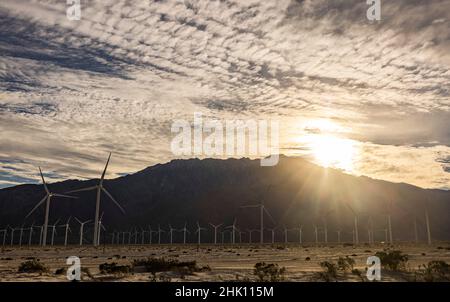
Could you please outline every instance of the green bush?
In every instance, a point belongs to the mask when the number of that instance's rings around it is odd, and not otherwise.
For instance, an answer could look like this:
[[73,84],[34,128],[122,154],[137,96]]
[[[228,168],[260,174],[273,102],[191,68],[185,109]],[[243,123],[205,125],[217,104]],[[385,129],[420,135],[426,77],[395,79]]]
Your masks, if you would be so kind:
[[257,276],[258,280],[261,282],[278,282],[284,280],[285,268],[283,267],[281,268],[276,264],[261,262],[255,264],[254,269],[254,275]]
[[384,252],[378,252],[374,255],[380,258],[381,264],[383,267],[394,271],[397,271],[405,269],[408,261],[408,255],[402,253],[401,251],[396,250],[394,251],[389,252],[382,251]]
[[48,272],[48,268],[43,264],[37,260],[31,260],[21,263],[18,269],[19,272],[24,273],[41,273]]

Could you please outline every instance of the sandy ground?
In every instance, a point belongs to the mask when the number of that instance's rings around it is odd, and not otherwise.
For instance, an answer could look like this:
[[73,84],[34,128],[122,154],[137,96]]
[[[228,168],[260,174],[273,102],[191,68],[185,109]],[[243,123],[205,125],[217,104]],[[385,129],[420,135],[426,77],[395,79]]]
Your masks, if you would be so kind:
[[[83,281],[151,281],[152,277],[149,272],[135,272],[124,276],[118,275],[111,276],[99,274],[99,264],[115,262],[119,264],[129,265],[134,259],[140,259],[150,257],[157,257],[174,258],[180,260],[196,260],[199,266],[209,266],[211,270],[185,275],[169,272],[157,274],[159,281],[159,276],[164,276],[165,281],[221,281],[254,280],[253,269],[255,264],[259,262],[274,263],[286,268],[285,281],[314,281],[316,273],[322,271],[319,263],[323,261],[335,261],[341,256],[351,256],[355,261],[355,267],[364,273],[367,257],[389,247],[383,244],[370,246],[364,245],[356,247],[331,244],[327,246],[271,245],[262,246],[252,245],[220,246],[206,245],[199,246],[193,245],[169,245],[101,246],[96,248],[89,246],[73,246],[65,247],[61,246],[47,247],[6,247],[1,250],[0,257],[0,281],[67,281],[65,274],[59,275],[54,274],[57,269],[70,267],[66,263],[66,257],[73,256],[79,257],[83,268],[89,268],[91,276],[83,275]],[[430,246],[424,245],[400,244],[390,248],[400,250],[409,256],[407,271],[411,272],[417,269],[420,264],[425,264],[432,260],[443,260],[450,264],[450,243],[442,243]],[[19,273],[18,268],[21,263],[34,257],[38,259],[50,269],[49,273]],[[403,275],[387,271],[382,269],[382,281],[406,281]],[[341,281],[362,281],[359,276],[349,273],[342,276]]]

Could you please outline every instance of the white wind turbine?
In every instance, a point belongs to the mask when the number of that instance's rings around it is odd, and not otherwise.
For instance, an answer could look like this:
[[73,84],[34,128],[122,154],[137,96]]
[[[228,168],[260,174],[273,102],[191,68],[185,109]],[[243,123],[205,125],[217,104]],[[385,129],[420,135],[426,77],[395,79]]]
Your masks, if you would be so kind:
[[153,231],[150,225],[148,227],[149,232],[148,230],[149,236],[149,244],[152,244],[152,234],[156,234],[159,232],[157,231]]
[[[358,219],[357,214],[351,206],[347,203],[348,208],[351,210],[354,216],[354,227],[353,231],[354,237],[354,244],[358,245],[359,244],[358,227]],[[389,217],[389,222],[390,220],[390,215]]]
[[265,212],[275,225],[275,222],[273,218],[270,214],[266,208],[264,204],[265,200],[264,199],[271,188],[271,186],[269,186],[264,197],[260,199],[260,203],[258,204],[241,206],[241,208],[259,208],[260,216],[260,244],[263,244],[264,240],[264,232],[263,234],[264,228],[264,214]]
[[297,230],[299,233],[299,243],[302,244],[302,230],[303,226],[301,224],[298,228],[294,228],[293,230]]
[[313,225],[314,229],[315,239],[315,244],[318,245],[318,229],[317,225]]
[[4,229],[0,230],[1,233],[3,233],[3,236],[2,245],[4,248],[6,240],[7,228],[10,226],[8,226]]
[[235,218],[232,225],[225,228],[231,228],[231,240],[232,244],[235,244],[235,234],[237,230],[236,223],[236,218]]
[[214,244],[217,244],[217,231],[219,227],[223,225],[224,224],[213,225],[215,224],[209,223],[214,229]]
[[31,246],[32,240],[32,236],[33,232],[34,222],[30,225],[29,230],[28,245],[29,246]]
[[183,232],[183,244],[186,244],[186,234],[188,233],[190,234],[189,230],[186,228],[187,224],[185,221],[185,224],[182,230],[181,228],[179,231]]
[[93,245],[98,247],[99,243],[98,236],[99,238],[99,222],[100,204],[101,192],[105,193],[123,213],[125,213],[124,209],[120,205],[106,189],[103,184],[107,168],[111,157],[111,153],[110,153],[104,169],[98,184],[94,186],[70,191],[67,193],[72,193],[85,191],[96,190],[96,207],[94,223],[94,236]]
[[252,243],[252,234],[253,232],[257,232],[260,230],[254,229],[247,229],[247,231],[249,234],[249,243]]
[[289,229],[285,226],[284,228],[284,232],[285,244],[289,243],[288,242],[288,233]]
[[141,227],[140,226],[141,232],[141,245],[144,245],[145,241],[145,233],[147,233],[147,231],[146,231]]
[[135,228],[134,233],[134,237],[135,241],[134,239],[134,244],[137,245],[138,239],[138,231],[136,227]]
[[267,229],[270,233],[271,231],[271,243],[274,244],[275,238],[275,230],[277,229],[273,228],[271,229]]
[[340,243],[341,241],[341,230],[338,230],[334,232],[338,233],[337,234],[337,242]]
[[170,224],[169,225],[169,232],[170,240],[170,244],[173,244],[173,232],[175,229],[174,230]]
[[22,227],[25,225],[22,225],[19,229],[19,247],[23,246],[22,245],[22,241],[24,228]]
[[48,221],[49,217],[49,213],[50,205],[52,197],[59,197],[76,199],[77,197],[70,196],[51,192],[50,191],[46,183],[40,167],[39,166],[39,170],[46,194],[42,200],[29,212],[25,218],[28,218],[39,206],[45,202],[46,202],[45,213],[43,229],[43,239],[42,237],[43,246],[46,246],[47,240]]
[[56,233],[56,228],[58,223],[60,219],[59,219],[52,225],[50,225],[48,226],[52,228],[51,242],[51,246],[55,245],[54,244],[54,237]]
[[198,235],[198,245],[202,244],[201,243],[201,232],[202,230],[206,230],[206,228],[201,228],[198,221],[197,222],[197,227],[196,232]]
[[91,220],[88,220],[83,222],[79,220],[79,219],[75,217],[75,218],[80,225],[80,230],[79,245],[82,246],[83,244],[84,227],[85,224],[91,222]]
[[98,244],[100,244],[101,240],[100,241],[101,237],[101,233],[103,231],[101,230],[106,231],[106,229],[103,224],[102,222],[103,214],[103,212],[99,220],[98,230],[98,234],[97,241],[98,239]]
[[10,245],[13,246],[14,242],[14,232],[18,229],[10,227],[9,227],[11,231],[11,238]]
[[125,236],[126,232],[122,232],[122,245],[125,245]]
[[161,244],[161,233],[165,232],[162,228],[161,230],[159,223],[158,226],[158,232],[157,230],[158,236],[158,244]]
[[428,245],[431,245],[432,243],[431,233],[429,217],[428,208],[428,199],[425,203],[425,218],[427,233],[427,239]]
[[69,230],[71,233],[71,230],[69,224],[69,223],[71,219],[71,217],[69,217],[66,223],[66,224],[61,225],[58,227],[64,227],[65,229],[65,233],[64,246],[67,246],[68,234]]

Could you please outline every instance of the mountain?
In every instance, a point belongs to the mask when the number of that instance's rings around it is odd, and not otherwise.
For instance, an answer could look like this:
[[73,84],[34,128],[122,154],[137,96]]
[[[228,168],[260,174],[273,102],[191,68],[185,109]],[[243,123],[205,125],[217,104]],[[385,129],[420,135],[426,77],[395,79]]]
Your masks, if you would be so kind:
[[[391,212],[394,240],[412,240],[414,236],[414,218],[416,216],[420,240],[425,240],[426,234],[424,214],[426,204],[429,212],[433,239],[450,240],[450,191],[425,189],[402,183],[394,183],[349,175],[337,170],[320,167],[300,158],[281,156],[278,166],[261,168],[259,160],[241,159],[202,159],[176,160],[150,167],[131,175],[105,181],[104,185],[125,209],[127,214],[122,214],[106,195],[102,196],[101,209],[104,213],[104,223],[109,231],[129,229],[133,227],[160,224],[165,227],[170,223],[180,229],[186,221],[192,231],[197,220],[204,226],[209,222],[231,224],[236,217],[238,227],[244,230],[248,228],[259,228],[259,211],[255,208],[239,208],[243,205],[254,204],[263,198],[267,208],[276,221],[277,226],[291,228],[304,224],[304,240],[313,240],[313,225],[323,226],[323,217],[326,213],[330,240],[336,236],[334,231],[341,228],[344,240],[350,241],[353,222],[352,208],[359,217],[359,231],[361,240],[366,240],[368,220],[372,217],[376,238],[383,239],[386,226],[386,213]],[[20,185],[0,190],[0,227],[6,225],[22,225],[25,216],[45,194],[43,185]],[[95,211],[95,191],[77,193],[80,199],[74,200],[53,198],[50,211],[50,222],[72,216],[82,219],[92,219]],[[69,180],[48,185],[53,192],[62,193],[71,190],[95,185],[98,180]],[[27,220],[26,224],[43,222],[43,205]],[[265,216],[265,227],[276,226],[269,217]]]

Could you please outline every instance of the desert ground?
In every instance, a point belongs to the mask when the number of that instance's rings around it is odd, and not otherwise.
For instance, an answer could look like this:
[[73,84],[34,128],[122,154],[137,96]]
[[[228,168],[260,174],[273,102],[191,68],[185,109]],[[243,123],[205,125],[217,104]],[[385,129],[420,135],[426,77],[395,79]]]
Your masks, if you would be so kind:
[[[422,265],[434,260],[440,260],[450,263],[450,242],[441,242],[429,246],[405,243],[392,246],[384,244],[353,246],[349,244],[330,244],[326,246],[302,245],[239,245],[218,246],[212,245],[133,245],[129,246],[117,245],[109,245],[96,247],[88,246],[16,247],[4,247],[0,254],[0,281],[50,281],[63,282],[68,280],[64,271],[68,266],[65,259],[70,256],[80,257],[82,270],[82,281],[245,281],[255,281],[254,267],[257,262],[273,263],[285,268],[282,281],[329,281],[317,275],[325,269],[319,264],[324,261],[335,262],[340,258],[348,256],[354,260],[354,268],[346,272],[339,272],[337,277],[330,280],[333,281],[367,281],[365,272],[367,258],[377,252],[397,250],[409,256],[405,267],[398,271],[381,268],[381,281],[414,281],[414,274]],[[133,260],[149,258],[175,259],[179,261],[195,261],[200,269],[193,272],[165,271],[153,273],[135,266],[129,273],[101,273],[98,266],[103,263],[114,263],[132,266]],[[34,259],[38,260],[49,269],[45,272],[19,272],[20,263]]]

